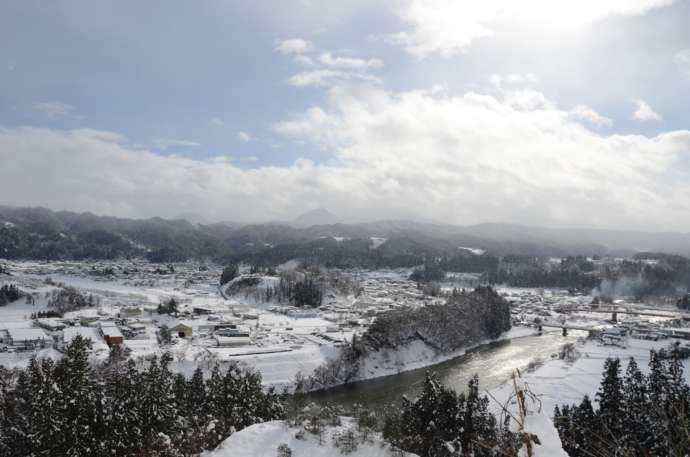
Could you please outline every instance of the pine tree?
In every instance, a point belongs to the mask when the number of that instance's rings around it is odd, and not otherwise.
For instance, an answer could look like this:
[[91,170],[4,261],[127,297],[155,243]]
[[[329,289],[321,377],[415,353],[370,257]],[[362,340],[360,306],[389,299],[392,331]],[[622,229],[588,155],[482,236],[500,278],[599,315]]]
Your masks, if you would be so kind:
[[30,420],[32,431],[31,436],[32,450],[35,455],[59,455],[60,450],[58,446],[61,439],[62,429],[66,427],[63,416],[59,414],[56,406],[59,390],[54,381],[54,362],[50,359],[43,359],[39,362],[35,357],[30,360],[28,369],[30,398]]
[[64,425],[58,440],[55,444],[61,455],[68,457],[81,457],[101,455],[102,450],[100,446],[102,441],[100,435],[103,431],[101,408],[102,402],[101,388],[97,384],[88,360],[88,351],[91,347],[91,340],[76,336],[67,348],[65,356],[57,365],[55,369],[55,378],[59,394],[56,399],[56,407],[52,414],[59,416]]
[[671,352],[671,357],[667,362],[666,393],[667,391],[666,402],[663,408],[665,416],[669,418],[667,431],[666,435],[667,445],[671,455],[686,455],[690,449],[690,391],[683,375],[683,366],[677,346]]
[[170,452],[170,438],[176,431],[176,411],[172,388],[172,376],[168,367],[173,357],[166,352],[159,360],[155,358],[151,361],[148,369],[143,376],[143,383],[145,387],[141,399],[142,429],[145,434],[145,444],[158,452]]
[[589,396],[585,395],[581,403],[571,410],[571,417],[572,424],[570,446],[574,451],[571,455],[574,457],[583,457],[589,455],[587,450],[600,448],[601,444],[601,430],[597,416],[594,411]]
[[646,379],[640,370],[634,358],[630,358],[624,379],[622,413],[622,424],[623,436],[621,440],[625,452],[635,455],[643,455],[643,451],[649,448],[651,441],[651,423],[648,408],[648,396]]
[[604,376],[596,396],[599,406],[598,415],[599,423],[602,427],[601,434],[602,445],[607,446],[611,452],[611,455],[615,455],[617,449],[621,448],[620,442],[623,432],[621,420],[622,416],[623,394],[623,387],[620,375],[620,360],[617,358],[612,359],[610,358],[605,361],[604,368]]
[[648,364],[649,370],[647,386],[649,399],[649,405],[654,407],[648,412],[651,416],[651,422],[649,450],[652,456],[663,456],[667,449],[667,443],[666,441],[667,431],[670,427],[670,419],[667,414],[665,405],[667,405],[667,374],[661,357],[654,351],[650,351],[650,359]]
[[117,369],[115,373],[108,377],[105,385],[107,402],[104,414],[108,430],[106,445],[116,456],[131,456],[138,450],[145,448],[143,422],[141,409],[144,385],[141,374],[136,368],[134,361],[130,360]]
[[31,428],[29,421],[30,415],[30,403],[29,380],[25,371],[20,371],[17,377],[15,387],[11,387],[13,375],[0,368],[0,455],[11,457],[23,457],[31,453],[32,445],[30,436]]
[[488,397],[479,397],[479,380],[477,375],[473,376],[468,385],[468,393],[465,405],[465,417],[462,444],[463,452],[479,457],[491,455],[491,449],[497,441],[496,419],[488,410],[489,402]]

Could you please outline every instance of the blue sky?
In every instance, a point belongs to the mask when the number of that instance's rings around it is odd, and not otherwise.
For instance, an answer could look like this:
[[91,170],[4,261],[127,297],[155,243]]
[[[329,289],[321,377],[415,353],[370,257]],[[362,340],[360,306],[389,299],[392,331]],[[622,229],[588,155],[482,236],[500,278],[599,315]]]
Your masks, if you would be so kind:
[[[353,1],[155,1],[146,2],[28,1],[3,3],[0,26],[0,158],[6,165],[0,203],[49,207],[134,217],[197,212],[212,220],[269,220],[324,205],[347,220],[407,217],[458,223],[497,221],[553,225],[616,226],[623,224],[645,229],[690,230],[686,208],[690,145],[690,0],[654,0],[558,2],[541,0],[464,2],[440,0]],[[46,187],[30,186],[9,174],[23,171],[42,178]],[[60,180],[45,161],[66,163]],[[99,163],[110,172],[98,185]]]

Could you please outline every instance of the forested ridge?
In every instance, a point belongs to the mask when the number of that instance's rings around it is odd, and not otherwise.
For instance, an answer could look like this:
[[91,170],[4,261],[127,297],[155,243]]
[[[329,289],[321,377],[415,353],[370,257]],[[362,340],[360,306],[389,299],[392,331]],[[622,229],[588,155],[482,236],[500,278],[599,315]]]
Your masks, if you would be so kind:
[[503,332],[511,329],[509,303],[490,287],[478,287],[471,292],[453,291],[448,297],[445,304],[437,305],[429,305],[414,309],[393,310],[380,314],[363,336],[362,343],[372,349],[389,348],[393,349],[415,340],[420,340],[441,351],[450,351],[476,343],[484,339],[495,339]]
[[[628,252],[623,261],[611,260],[605,265],[594,265],[606,255],[623,255],[598,245],[558,243],[547,237],[541,242],[538,237],[529,242],[497,239],[496,233],[483,239],[468,227],[441,226],[408,222],[373,223],[353,225],[341,224],[307,227],[272,224],[245,225],[226,223],[201,225],[182,220],[149,219],[141,220],[97,216],[88,213],[54,212],[46,209],[0,207],[0,259],[75,260],[145,258],[158,264],[191,260],[216,262],[226,265],[244,263],[268,269],[291,260],[299,260],[303,265],[333,268],[416,268],[411,279],[422,282],[443,281],[449,273],[471,273],[479,276],[481,282],[521,287],[557,287],[589,292],[598,287],[602,295],[616,295],[622,288],[627,295],[639,300],[652,296],[681,296],[690,289],[690,261],[687,257],[663,252]],[[680,252],[690,252],[690,241],[679,235],[673,237]],[[656,239],[650,234],[637,235],[653,245]],[[614,235],[601,232],[609,239]]]
[[445,304],[429,305],[420,308],[391,310],[378,315],[374,322],[361,337],[355,338],[351,344],[343,348],[340,355],[314,370],[312,373],[301,374],[296,381],[297,389],[308,391],[323,389],[360,380],[361,375],[360,370],[364,360],[380,351],[393,350],[405,351],[409,344],[418,341],[430,346],[440,353],[446,353],[490,339],[498,338],[501,333],[511,329],[509,303],[490,287],[479,287],[470,292],[456,290],[450,293]]

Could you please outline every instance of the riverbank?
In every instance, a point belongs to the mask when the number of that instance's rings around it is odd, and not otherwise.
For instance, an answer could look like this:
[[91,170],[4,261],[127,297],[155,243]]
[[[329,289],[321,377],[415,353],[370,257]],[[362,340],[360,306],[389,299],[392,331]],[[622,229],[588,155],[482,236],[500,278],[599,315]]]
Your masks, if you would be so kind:
[[566,343],[574,343],[583,334],[576,334],[564,337],[559,333],[548,333],[542,336],[524,335],[524,330],[513,332],[514,338],[504,339],[472,348],[466,348],[463,355],[431,365],[426,364],[414,370],[406,370],[400,373],[351,383],[308,394],[310,400],[320,404],[335,404],[343,406],[346,410],[356,403],[365,404],[372,408],[382,409],[392,404],[399,405],[402,397],[413,398],[419,394],[427,371],[435,371],[442,383],[458,391],[463,391],[474,374],[479,374],[481,390],[498,388],[508,379],[514,369],[526,369],[536,360],[550,359]]
[[474,349],[491,344],[537,334],[534,328],[526,327],[514,327],[495,339],[486,339],[475,344],[447,352],[441,352],[419,340],[394,350],[381,350],[366,356],[363,360],[360,370],[361,375],[353,381],[355,382],[371,380],[383,377],[397,375],[404,372],[427,368],[462,357]]
[[[604,345],[595,340],[583,340],[574,346],[579,353],[579,357],[573,361],[569,361],[557,359],[546,359],[532,370],[522,372],[522,380],[540,398],[542,410],[552,417],[555,405],[579,403],[585,394],[596,400],[595,394],[599,388],[606,358],[619,358],[624,372],[630,357],[634,357],[639,367],[643,373],[647,374],[650,351],[665,348],[677,340],[669,339],[657,341],[642,340],[629,338],[624,347]],[[512,392],[512,387],[509,382],[491,390],[492,395],[501,403],[507,401]],[[690,359],[685,359],[683,363],[685,379],[690,383]]]

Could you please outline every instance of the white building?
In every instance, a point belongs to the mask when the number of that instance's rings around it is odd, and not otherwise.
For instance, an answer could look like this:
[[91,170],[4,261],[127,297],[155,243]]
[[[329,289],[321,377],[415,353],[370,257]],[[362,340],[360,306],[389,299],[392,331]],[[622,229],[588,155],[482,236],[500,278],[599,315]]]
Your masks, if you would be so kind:
[[252,343],[250,338],[246,336],[235,336],[231,337],[223,336],[214,336],[218,347],[234,347],[251,345]]
[[7,331],[9,344],[20,348],[27,349],[43,348],[51,341],[50,337],[40,328],[9,328]]

